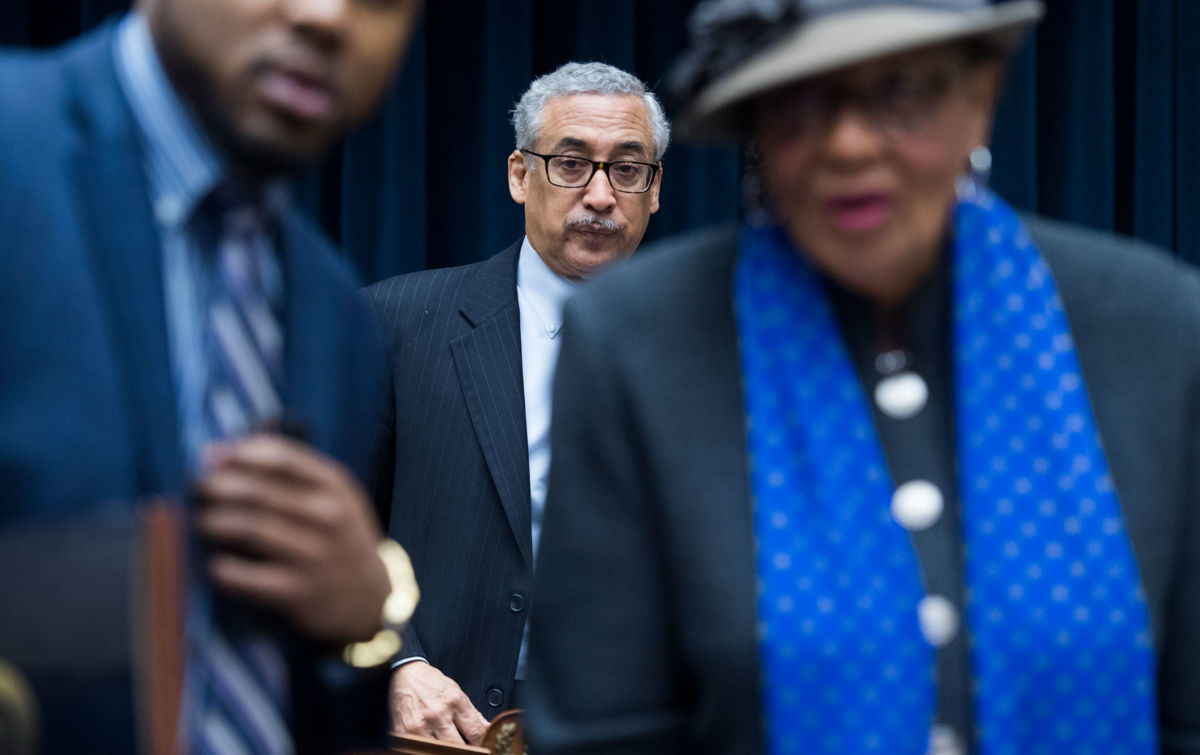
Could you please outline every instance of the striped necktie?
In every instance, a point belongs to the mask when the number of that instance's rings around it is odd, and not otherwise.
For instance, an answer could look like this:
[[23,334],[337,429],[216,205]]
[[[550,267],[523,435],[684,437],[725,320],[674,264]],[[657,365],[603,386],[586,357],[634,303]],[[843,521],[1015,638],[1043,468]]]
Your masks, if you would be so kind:
[[[204,345],[210,370],[204,394],[205,433],[210,440],[235,439],[279,418],[282,410],[283,338],[277,309],[282,297],[281,276],[268,231],[264,208],[227,187],[220,187],[205,205],[214,224],[215,254],[205,255],[204,308]],[[194,713],[189,738],[191,753],[285,755],[294,751],[288,725],[289,679],[278,636],[269,635],[262,622],[247,621],[249,611],[213,596],[208,585],[199,585],[193,608],[201,618],[199,631],[189,632],[189,670],[193,677]]]

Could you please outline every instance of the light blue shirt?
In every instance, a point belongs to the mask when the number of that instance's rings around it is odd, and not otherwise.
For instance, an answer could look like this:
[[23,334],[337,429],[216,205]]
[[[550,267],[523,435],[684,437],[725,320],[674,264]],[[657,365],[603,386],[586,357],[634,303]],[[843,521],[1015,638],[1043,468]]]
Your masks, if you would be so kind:
[[[550,463],[550,429],[553,379],[561,342],[563,309],[567,300],[578,288],[578,283],[562,277],[551,270],[526,237],[522,243],[517,266],[517,294],[520,316],[523,378],[528,448],[533,552],[536,559],[545,504]],[[518,661],[516,677],[524,680],[528,638],[527,624]]]

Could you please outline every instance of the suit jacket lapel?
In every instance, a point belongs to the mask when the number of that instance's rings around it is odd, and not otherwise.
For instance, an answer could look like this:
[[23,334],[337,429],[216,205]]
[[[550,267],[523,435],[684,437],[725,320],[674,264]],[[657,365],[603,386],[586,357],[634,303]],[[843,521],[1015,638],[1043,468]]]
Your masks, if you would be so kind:
[[483,264],[463,296],[460,312],[473,328],[450,344],[463,392],[476,434],[509,523],[525,561],[531,568],[533,563],[528,449],[521,354],[520,315],[516,297],[516,268],[520,242]]
[[73,103],[83,137],[74,161],[84,225],[81,242],[93,256],[102,296],[111,316],[111,332],[121,371],[133,438],[132,447],[142,492],[172,492],[180,489],[183,478],[183,457],[178,428],[177,402],[169,351],[164,302],[161,243],[149,208],[148,191],[132,117],[118,85],[112,59],[112,27],[91,38],[72,62]]

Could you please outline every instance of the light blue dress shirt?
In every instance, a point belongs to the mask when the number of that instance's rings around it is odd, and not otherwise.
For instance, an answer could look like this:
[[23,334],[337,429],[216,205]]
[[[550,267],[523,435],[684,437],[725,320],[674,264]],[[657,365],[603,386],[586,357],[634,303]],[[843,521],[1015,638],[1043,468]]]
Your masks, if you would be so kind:
[[[566,300],[579,288],[577,282],[561,277],[551,270],[526,237],[522,243],[517,266],[517,294],[520,316],[523,378],[528,448],[533,552],[536,559],[545,504],[550,463],[550,430],[553,378],[560,348],[563,311]],[[518,661],[516,677],[524,680],[528,638],[527,624]]]

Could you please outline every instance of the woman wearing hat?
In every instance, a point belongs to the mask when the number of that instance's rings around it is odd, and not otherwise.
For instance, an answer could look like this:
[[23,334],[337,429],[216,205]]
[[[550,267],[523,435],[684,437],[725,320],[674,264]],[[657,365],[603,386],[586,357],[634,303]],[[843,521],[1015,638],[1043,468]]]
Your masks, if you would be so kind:
[[749,141],[756,153],[767,200],[747,225],[670,241],[592,286],[569,306],[556,386],[554,464],[539,561],[531,640],[531,731],[540,752],[1141,753],[1200,750],[1200,278],[1156,249],[1016,214],[1001,200],[963,176],[986,143],[1006,58],[1041,12],[1040,3],[973,0],[749,0],[701,3],[692,16],[692,43],[676,78],[688,101],[683,127],[695,138],[731,136]]

